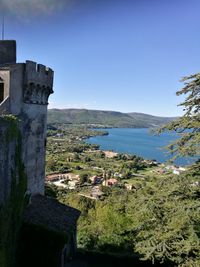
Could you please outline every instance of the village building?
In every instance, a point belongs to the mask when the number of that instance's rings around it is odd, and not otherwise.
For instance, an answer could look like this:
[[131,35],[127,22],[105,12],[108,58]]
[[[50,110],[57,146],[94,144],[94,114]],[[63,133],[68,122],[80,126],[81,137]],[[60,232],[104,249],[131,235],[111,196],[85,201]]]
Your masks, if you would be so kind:
[[157,171],[158,174],[162,174],[161,175],[166,173],[166,170],[163,168],[159,168]]
[[66,179],[71,181],[74,180],[78,180],[79,182],[80,178],[78,174],[71,173],[67,173],[65,176]]
[[114,186],[118,184],[118,180],[113,178],[112,179],[104,180],[102,184],[102,185],[106,186],[110,186],[110,187]]
[[109,158],[113,158],[117,156],[119,154],[117,152],[109,151],[103,151],[106,157]]
[[172,165],[168,165],[164,168],[167,170],[170,170],[173,174],[178,175],[179,175],[183,172],[186,171],[186,168],[182,167],[180,167]]
[[97,184],[101,184],[101,183],[103,179],[103,177],[94,175],[95,176],[89,177],[90,182],[95,185]]
[[53,182],[58,181],[62,179],[62,180],[67,179],[67,178],[66,174],[58,173],[53,173],[55,174],[51,174],[47,175],[45,180],[48,182]]
[[68,189],[72,189],[70,190],[77,188],[75,187],[80,186],[80,181],[78,180],[70,180],[72,181],[68,181]]

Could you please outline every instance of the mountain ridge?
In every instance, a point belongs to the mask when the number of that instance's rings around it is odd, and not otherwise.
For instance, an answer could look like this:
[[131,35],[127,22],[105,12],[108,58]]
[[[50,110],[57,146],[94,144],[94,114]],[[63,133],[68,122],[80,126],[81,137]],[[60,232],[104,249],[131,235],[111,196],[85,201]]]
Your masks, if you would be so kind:
[[117,111],[96,110],[84,109],[73,109],[75,108],[67,109],[59,109],[48,109],[48,123],[51,124],[55,123],[76,124],[86,124],[99,125],[109,127],[119,127],[140,128],[144,128],[157,127],[167,123],[170,121],[174,120],[178,117],[163,117],[142,113],[137,112],[133,112],[125,113]]

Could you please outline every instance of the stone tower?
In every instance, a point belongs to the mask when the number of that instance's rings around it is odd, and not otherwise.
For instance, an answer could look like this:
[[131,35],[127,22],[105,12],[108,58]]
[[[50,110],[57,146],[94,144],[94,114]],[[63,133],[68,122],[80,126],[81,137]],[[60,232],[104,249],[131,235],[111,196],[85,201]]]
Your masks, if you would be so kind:
[[28,180],[28,191],[33,195],[38,193],[40,194],[44,194],[45,162],[46,123],[47,121],[47,108],[49,95],[53,93],[53,71],[43,65],[30,61],[26,61],[26,63],[16,63],[16,41],[0,41],[0,114],[12,114],[18,117],[20,121],[20,128],[22,135],[22,158],[25,166],[25,170]]

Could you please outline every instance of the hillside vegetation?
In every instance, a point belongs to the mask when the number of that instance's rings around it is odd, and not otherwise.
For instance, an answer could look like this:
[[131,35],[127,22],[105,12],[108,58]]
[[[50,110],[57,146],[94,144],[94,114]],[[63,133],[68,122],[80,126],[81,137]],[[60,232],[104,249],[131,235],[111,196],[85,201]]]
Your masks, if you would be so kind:
[[48,112],[48,123],[52,123],[83,124],[93,124],[97,126],[116,127],[122,127],[143,128],[147,128],[151,127],[160,126],[176,118],[159,117],[141,113],[124,113],[113,111],[88,110],[84,109],[49,109]]
[[[131,266],[126,260],[132,259],[132,266],[152,266],[149,261],[161,267],[163,262],[167,267],[200,267],[200,248],[199,244],[200,230],[200,188],[199,177],[200,169],[199,163],[186,168],[177,174],[173,172],[175,166],[148,161],[134,155],[122,154],[109,154],[104,151],[99,150],[97,145],[90,145],[83,141],[85,136],[101,135],[105,132],[94,131],[84,126],[70,125],[59,125],[58,128],[48,130],[48,135],[46,165],[46,172],[48,176],[46,180],[46,192],[49,196],[57,198],[60,202],[80,210],[81,216],[78,221],[77,235],[78,247],[81,251],[95,255],[94,263],[84,266],[116,266],[124,259],[124,266]],[[111,257],[111,263],[104,258],[102,263],[95,257],[101,253]],[[113,263],[115,256],[119,257],[119,262]],[[108,184],[111,180],[115,180],[116,184]],[[53,176],[60,180],[53,181]],[[143,259],[144,263],[140,263],[139,259]],[[94,177],[99,178],[95,182]]]

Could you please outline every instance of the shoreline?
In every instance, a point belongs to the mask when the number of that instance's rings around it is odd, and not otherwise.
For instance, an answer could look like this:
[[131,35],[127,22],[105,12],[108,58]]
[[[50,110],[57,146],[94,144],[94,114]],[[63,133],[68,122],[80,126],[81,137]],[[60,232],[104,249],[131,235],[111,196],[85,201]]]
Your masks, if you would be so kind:
[[[116,148],[119,142],[114,146],[114,142],[112,140],[111,142],[111,147],[109,146],[106,147],[106,142],[104,143],[99,142],[101,143],[96,142],[96,139],[94,142],[90,142],[90,139],[94,137],[102,136],[104,136],[100,134],[95,136],[91,136],[85,139],[84,142],[85,142],[92,145],[98,145],[100,150],[104,152],[105,151],[111,152],[119,154],[135,155],[139,157],[141,157],[145,160],[151,160],[149,161],[155,160],[161,164],[163,163],[166,164],[172,164],[178,166],[187,166],[192,165],[195,161],[195,159],[191,159],[182,157],[183,158],[178,158],[173,162],[170,163],[170,157],[165,159],[165,155],[167,155],[167,151],[166,154],[161,149],[168,145],[168,143],[172,142],[171,137],[174,135],[169,135],[169,140],[166,141],[166,139],[163,140],[164,144],[159,145],[155,143],[155,146],[152,146],[151,144],[153,135],[148,134],[147,129],[150,129],[148,128],[118,128],[114,127],[116,128],[110,128],[110,130],[116,129],[117,130],[121,130],[119,129],[126,130],[134,129],[137,130],[143,130],[145,131],[141,133],[136,131],[136,133],[140,139],[142,134],[147,134],[150,138],[150,140],[148,141],[148,136],[146,139],[144,136],[144,141],[148,143],[149,142],[150,144],[151,146],[148,149],[148,144],[145,149],[143,142],[141,145],[141,153],[137,153],[137,151],[124,151],[124,148],[126,146],[130,148],[131,144],[133,144],[137,147],[135,148],[140,150],[140,146],[138,146],[137,137],[135,142],[129,144],[125,143],[124,147],[122,146],[118,148]],[[156,155],[148,156],[143,154],[144,151],[150,154],[154,154]],[[99,128],[93,131],[97,132],[103,128]],[[109,131],[106,135],[106,137],[110,135]],[[124,141],[122,137],[121,144]],[[143,149],[142,150],[142,145],[143,145]],[[117,137],[120,137],[121,139],[120,135]],[[114,147],[112,147],[113,144]],[[157,137],[156,135],[155,138]]]

